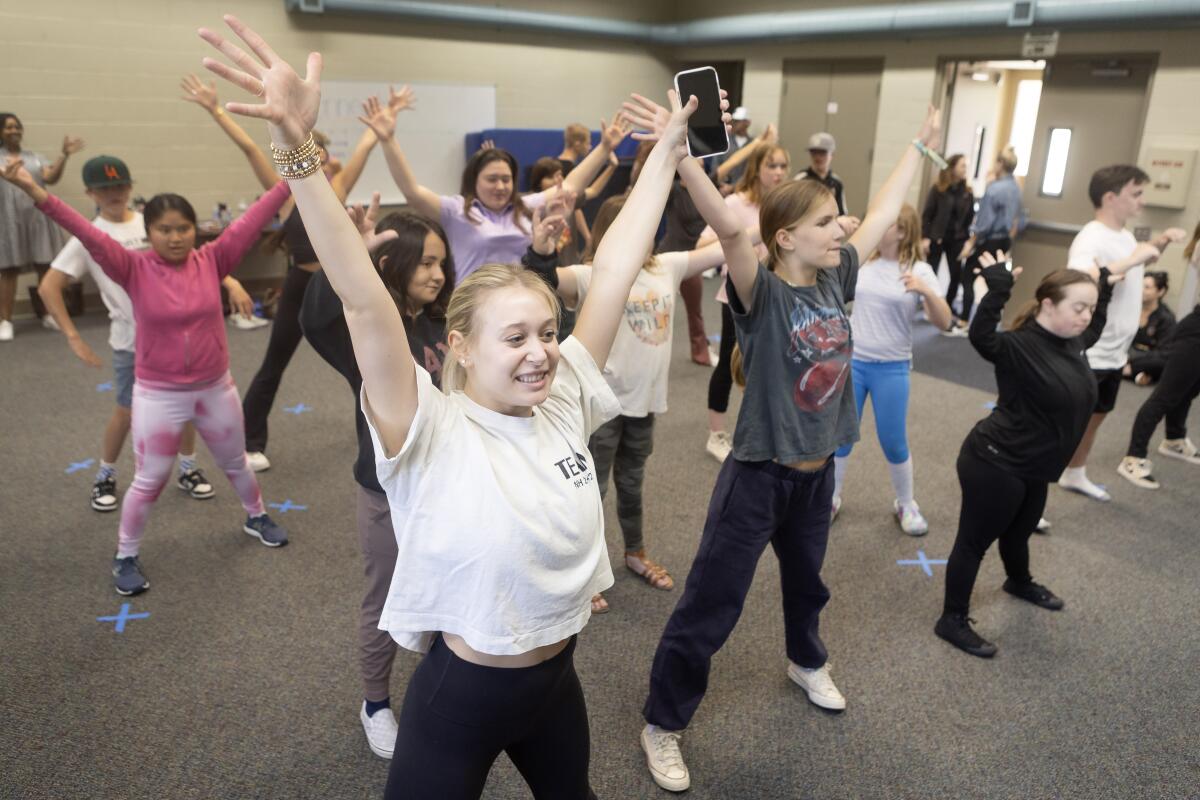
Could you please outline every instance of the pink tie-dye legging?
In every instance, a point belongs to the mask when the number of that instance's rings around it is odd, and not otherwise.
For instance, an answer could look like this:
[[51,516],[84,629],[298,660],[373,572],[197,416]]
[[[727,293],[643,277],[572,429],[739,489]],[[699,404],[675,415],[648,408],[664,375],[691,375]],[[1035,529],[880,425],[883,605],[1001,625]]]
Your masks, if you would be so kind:
[[230,374],[226,374],[213,383],[196,388],[162,389],[135,383],[131,412],[136,474],[123,500],[118,540],[118,556],[123,557],[137,554],[150,510],[171,475],[184,425],[190,420],[238,494],[248,515],[255,516],[265,512],[259,485],[246,460],[243,414],[236,387]]

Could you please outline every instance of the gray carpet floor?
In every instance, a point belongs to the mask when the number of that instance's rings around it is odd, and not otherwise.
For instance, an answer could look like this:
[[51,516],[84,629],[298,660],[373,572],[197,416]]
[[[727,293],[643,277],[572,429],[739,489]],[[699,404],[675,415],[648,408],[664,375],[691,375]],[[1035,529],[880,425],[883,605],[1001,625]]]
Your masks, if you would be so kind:
[[[973,602],[979,629],[1001,648],[992,662],[965,656],[933,636],[945,567],[903,566],[899,560],[948,556],[960,499],[953,464],[963,436],[986,412],[988,372],[965,340],[941,340],[922,325],[909,419],[918,498],[932,526],[926,539],[904,537],[890,516],[891,491],[868,411],[823,575],[834,596],[821,622],[836,680],[849,699],[848,711],[834,716],[812,707],[786,676],[777,562],[765,553],[739,626],[714,661],[710,691],[683,742],[693,779],[692,798],[1200,798],[1200,550],[1196,519],[1200,468],[1159,457],[1160,491],[1138,490],[1115,475],[1134,414],[1149,390],[1126,385],[1094,451],[1091,472],[1115,497],[1107,506],[1050,488],[1051,535],[1032,540],[1034,575],[1067,599],[1066,611],[1049,613],[1001,593],[1002,571],[994,550],[986,557]],[[267,501],[305,506],[276,516],[292,530],[292,546],[271,551],[240,532],[241,512],[232,490],[200,451],[219,494],[202,503],[168,487],[154,510],[141,555],[153,589],[132,600],[125,632],[97,619],[122,608],[107,576],[118,519],[88,509],[93,466],[69,469],[98,455],[100,432],[113,403],[109,373],[76,362],[58,335],[25,323],[13,343],[0,346],[0,444],[0,798],[373,798],[381,796],[388,764],[369,753],[357,718],[361,692],[354,645],[362,566],[354,526],[352,397],[342,380],[303,344],[283,381],[271,420],[271,470],[260,476]],[[601,798],[665,798],[647,774],[637,740],[653,649],[679,593],[654,591],[620,567],[620,538],[610,497],[606,510],[617,585],[607,594],[613,610],[581,633],[576,659],[591,713],[593,785]],[[671,377],[671,411],[661,418],[647,474],[646,526],[651,552],[683,582],[696,547],[718,465],[704,453],[707,370],[687,360],[681,319]],[[244,390],[266,349],[267,332],[230,331],[234,377]],[[529,792],[503,756],[488,781],[487,798],[524,798]],[[106,355],[107,320],[93,313],[81,320],[84,337]],[[397,707],[417,657],[401,652],[392,679]],[[132,477],[129,447],[120,459],[122,489]]]

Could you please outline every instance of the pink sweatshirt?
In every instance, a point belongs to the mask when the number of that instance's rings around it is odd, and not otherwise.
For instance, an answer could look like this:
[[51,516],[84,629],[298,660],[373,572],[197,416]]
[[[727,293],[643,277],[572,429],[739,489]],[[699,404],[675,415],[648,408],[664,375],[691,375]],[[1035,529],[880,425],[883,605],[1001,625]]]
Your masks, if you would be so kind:
[[103,271],[126,291],[131,300],[137,328],[135,374],[138,381],[182,385],[196,385],[216,381],[229,370],[229,358],[220,288],[221,280],[237,266],[291,192],[283,180],[254,203],[215,240],[191,252],[183,265],[169,264],[151,250],[130,252],[54,195],[36,206],[48,217],[77,237]]

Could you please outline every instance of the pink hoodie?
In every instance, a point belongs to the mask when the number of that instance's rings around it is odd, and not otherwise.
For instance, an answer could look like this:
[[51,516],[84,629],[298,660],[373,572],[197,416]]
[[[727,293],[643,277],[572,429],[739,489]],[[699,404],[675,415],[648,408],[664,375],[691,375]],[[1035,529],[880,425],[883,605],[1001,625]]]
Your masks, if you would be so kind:
[[131,300],[137,328],[135,374],[138,381],[182,385],[204,384],[217,380],[229,370],[229,358],[220,289],[221,280],[234,270],[291,192],[283,180],[253,204],[214,241],[192,251],[183,265],[170,265],[151,250],[130,252],[54,195],[36,206],[55,222],[77,237],[104,272],[127,292]]

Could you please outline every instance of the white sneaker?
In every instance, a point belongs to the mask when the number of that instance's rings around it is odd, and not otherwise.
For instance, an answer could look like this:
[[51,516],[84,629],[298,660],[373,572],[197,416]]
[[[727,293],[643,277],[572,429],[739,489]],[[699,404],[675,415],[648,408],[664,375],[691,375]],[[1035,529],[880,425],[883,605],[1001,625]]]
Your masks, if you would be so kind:
[[61,332],[61,328],[55,319],[49,314],[45,314],[41,319],[41,323],[44,328],[54,331]]
[[711,431],[706,446],[707,452],[711,455],[719,462],[723,463],[729,455],[732,449],[732,440],[728,433],[724,431]]
[[715,349],[710,346],[708,349],[710,360],[710,366],[715,368],[718,364],[720,359],[719,351]]
[[258,317],[251,316],[249,317],[235,313],[229,315],[228,320],[234,327],[243,330],[255,330],[270,324],[268,320]]
[[1078,477],[1068,477],[1065,471],[1057,483],[1061,488],[1078,493],[1101,502],[1110,502],[1111,496],[1104,488],[1094,483],[1084,474]]
[[398,732],[398,726],[391,708],[383,708],[368,717],[365,700],[360,709],[360,718],[371,751],[382,758],[392,759]]
[[1141,459],[1127,455],[1117,467],[1117,473],[1140,488],[1149,489],[1160,489],[1160,484],[1152,475],[1152,463],[1147,459]]
[[1196,465],[1200,465],[1200,455],[1197,448],[1187,437],[1174,440],[1163,439],[1158,448],[1158,452],[1165,456],[1178,459]]
[[715,268],[711,268],[706,270],[702,274],[703,279],[711,279],[716,277],[719,271]]
[[806,693],[810,702],[822,708],[838,711],[846,709],[846,702],[845,698],[833,682],[830,676],[830,664],[826,664],[814,669],[805,669],[790,661],[787,670],[788,677],[803,689]]
[[1040,517],[1038,522],[1036,526],[1036,531],[1042,533],[1046,533],[1052,526],[1051,522],[1044,517]]
[[832,499],[831,520],[831,525],[836,519],[842,506],[842,497],[835,495]]
[[969,336],[969,332],[967,327],[963,327],[956,324],[954,324],[947,330],[940,331],[941,335],[951,338],[965,338]]
[[14,328],[11,322],[7,320],[0,320],[0,341],[12,341],[14,337]]
[[653,779],[658,786],[669,791],[679,792],[687,790],[690,786],[690,776],[679,746],[679,742],[682,732],[667,731],[653,725],[647,724],[640,735],[641,746],[646,755],[647,765]]
[[270,469],[270,462],[263,452],[246,452],[247,463],[254,472],[262,472]]
[[894,500],[894,513],[903,532],[911,536],[922,536],[928,533],[929,527],[927,522],[920,512],[918,504],[914,501],[910,506],[902,506],[898,500]]

